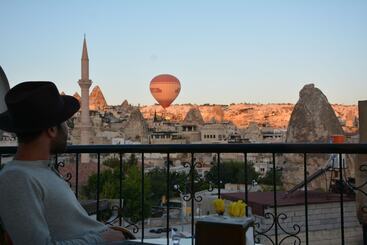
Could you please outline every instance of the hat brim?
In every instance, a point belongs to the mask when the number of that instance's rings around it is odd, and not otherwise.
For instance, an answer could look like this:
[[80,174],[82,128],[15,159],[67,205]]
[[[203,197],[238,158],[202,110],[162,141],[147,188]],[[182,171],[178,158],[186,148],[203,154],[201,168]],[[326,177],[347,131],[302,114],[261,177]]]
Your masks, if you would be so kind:
[[62,99],[64,103],[64,107],[63,108],[59,114],[59,117],[54,121],[49,123],[49,125],[45,127],[46,126],[38,127],[33,127],[25,128],[27,127],[17,128],[14,124],[12,118],[8,110],[0,114],[0,129],[9,132],[17,133],[28,132],[32,132],[44,129],[55,126],[63,122],[64,122],[70,118],[80,109],[80,105],[78,100],[72,96],[66,95],[61,95],[61,99]]

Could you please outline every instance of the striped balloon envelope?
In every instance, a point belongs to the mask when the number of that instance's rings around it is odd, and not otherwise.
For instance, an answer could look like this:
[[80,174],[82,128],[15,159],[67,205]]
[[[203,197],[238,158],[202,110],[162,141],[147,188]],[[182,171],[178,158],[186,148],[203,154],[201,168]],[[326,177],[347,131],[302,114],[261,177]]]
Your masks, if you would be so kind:
[[181,89],[181,85],[180,82],[175,76],[167,74],[162,74],[153,78],[150,83],[150,91],[152,95],[160,105],[164,108],[166,108],[170,106],[172,102],[176,99],[179,94]]

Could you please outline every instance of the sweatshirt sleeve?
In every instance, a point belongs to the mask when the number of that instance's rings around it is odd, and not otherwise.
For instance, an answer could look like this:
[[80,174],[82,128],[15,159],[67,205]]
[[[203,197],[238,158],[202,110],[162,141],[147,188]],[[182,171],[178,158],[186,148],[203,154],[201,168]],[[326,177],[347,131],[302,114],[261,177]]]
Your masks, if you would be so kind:
[[19,171],[9,171],[5,174],[1,175],[0,180],[0,219],[5,229],[9,234],[14,245],[23,244],[55,244],[59,245],[88,244],[93,244],[102,242],[101,234],[94,232],[90,232],[72,240],[62,241],[54,241],[51,237],[46,219],[44,214],[43,197],[44,196],[42,186],[38,183],[36,179],[32,178],[25,174]]

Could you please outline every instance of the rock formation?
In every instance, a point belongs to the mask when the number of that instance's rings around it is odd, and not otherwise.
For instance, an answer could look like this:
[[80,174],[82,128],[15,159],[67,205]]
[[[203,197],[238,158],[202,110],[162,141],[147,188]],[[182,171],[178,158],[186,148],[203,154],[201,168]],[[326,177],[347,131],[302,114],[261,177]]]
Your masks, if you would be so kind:
[[121,107],[122,109],[126,109],[125,110],[129,108],[129,104],[127,100],[126,99],[122,102]]
[[[286,143],[327,143],[329,140],[331,135],[339,134],[343,134],[343,130],[337,117],[333,109],[329,103],[325,95],[317,88],[312,84],[308,84],[303,87],[299,94],[299,99],[292,112],[287,131],[286,138]],[[303,155],[295,154],[286,154],[278,159],[283,165],[283,184],[286,189],[290,188],[304,180],[303,173],[304,168],[303,163]],[[326,165],[329,155],[327,154],[309,154],[307,158],[307,169],[309,174],[312,174],[322,167]],[[309,184],[310,189],[325,189],[326,187],[324,178],[318,178]]]
[[100,86],[95,86],[90,95],[89,106],[90,110],[99,111],[104,111],[107,106],[107,103],[101,90],[99,87]]
[[194,107],[193,109],[192,107],[186,115],[184,121],[184,123],[189,124],[194,124],[203,125],[204,123],[204,121],[200,111],[197,107]]
[[146,143],[147,138],[148,134],[148,125],[139,109],[134,109],[131,113],[129,118],[124,129],[125,139],[135,141],[139,142]]
[[76,91],[73,96],[75,98],[80,102],[81,101],[81,97]]
[[287,131],[286,142],[291,143],[314,142],[327,143],[331,135],[338,134],[343,134],[343,130],[337,117],[334,110],[329,103],[325,95],[317,88],[315,88],[314,84],[309,84],[304,86],[299,95],[300,96],[299,100],[295,106],[290,119]]

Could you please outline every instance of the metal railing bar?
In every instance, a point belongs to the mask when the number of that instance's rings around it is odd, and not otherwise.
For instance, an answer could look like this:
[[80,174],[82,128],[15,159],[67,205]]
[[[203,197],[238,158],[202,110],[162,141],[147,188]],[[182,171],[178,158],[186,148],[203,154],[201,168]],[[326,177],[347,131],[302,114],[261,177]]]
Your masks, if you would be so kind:
[[309,243],[308,225],[308,184],[306,180],[307,180],[307,153],[304,153],[304,179],[305,183],[304,188],[305,192],[304,190],[305,208],[305,220],[306,244],[308,245]]
[[100,201],[100,153],[98,153],[97,156],[98,161],[97,162],[97,192],[96,197],[97,201],[96,212],[97,220],[100,221],[99,207]]
[[75,193],[77,200],[79,196],[79,189],[78,191],[79,183],[79,153],[76,153],[76,161],[75,176]]
[[169,215],[170,211],[169,209],[170,205],[169,204],[170,200],[169,196],[170,192],[170,157],[169,153],[167,153],[167,172],[166,181],[167,186],[166,193],[166,206],[167,210],[166,215],[167,215],[166,220],[166,224],[167,232],[166,230],[167,245],[169,245],[169,225],[170,227],[169,220]]
[[121,212],[122,206],[122,194],[123,196],[122,190],[122,186],[123,168],[123,154],[121,153],[119,153],[119,178],[120,176],[119,183],[119,207],[118,212],[119,222],[119,226],[123,225],[122,224],[122,210]]
[[194,153],[191,153],[191,168],[190,170],[191,174],[190,179],[191,177],[191,233],[192,235],[191,244],[194,245],[194,214],[195,206],[194,202],[195,200],[194,183],[194,175],[193,177],[195,167],[194,158]]
[[221,198],[221,182],[220,167],[220,153],[217,153],[217,177],[218,177],[217,181],[218,197],[219,198]]
[[367,144],[318,144],[320,143],[294,144],[278,143],[276,144],[185,144],[175,144],[171,145],[167,144],[159,145],[147,145],[143,144],[139,145],[86,145],[70,146],[67,148],[67,152],[74,153],[73,151],[81,151],[88,153],[111,153],[115,152],[136,153],[184,153],[188,152],[199,153],[210,153],[214,152],[229,153],[245,152],[262,153],[305,153],[303,152],[312,153],[330,153],[341,152],[350,154],[357,153],[367,153]]
[[247,153],[244,153],[244,162],[245,168],[244,173],[245,189],[245,195],[246,211],[246,216],[248,216],[248,164]]
[[[265,144],[260,144],[164,144],[150,145],[146,144],[134,145],[69,145],[64,153],[114,153],[118,152],[125,153],[183,153],[191,152],[196,153],[212,153],[214,152],[229,153],[250,152],[255,153],[329,153],[338,153],[340,152],[348,154],[359,154],[367,153],[367,143],[359,144],[339,144],[317,143],[307,143],[301,144],[297,143],[291,144],[283,143]],[[15,154],[17,146],[8,146],[6,147],[0,147],[0,152],[3,154]]]
[[339,178],[340,184],[339,182],[340,200],[340,205],[341,223],[341,244],[343,245],[345,244],[344,223],[344,209],[343,190],[344,186],[343,181],[343,162],[342,155],[340,152],[339,157]]
[[275,226],[274,225],[275,230],[275,244],[278,244],[278,225],[277,204],[277,198],[276,183],[276,176],[277,172],[275,160],[275,153],[273,153],[272,156],[273,175],[273,190],[274,208],[274,216],[275,222],[274,220]]
[[144,212],[144,204],[145,206],[144,197],[144,184],[145,186],[144,180],[145,182],[144,175],[144,153],[142,153],[141,158],[142,156],[141,165],[141,223],[141,240],[142,244],[144,240],[144,219],[145,221]]

